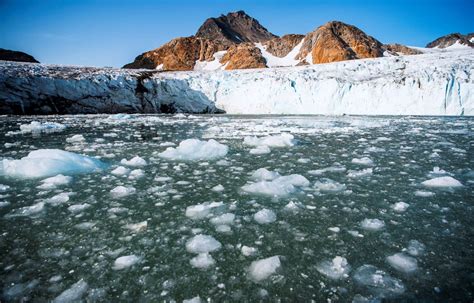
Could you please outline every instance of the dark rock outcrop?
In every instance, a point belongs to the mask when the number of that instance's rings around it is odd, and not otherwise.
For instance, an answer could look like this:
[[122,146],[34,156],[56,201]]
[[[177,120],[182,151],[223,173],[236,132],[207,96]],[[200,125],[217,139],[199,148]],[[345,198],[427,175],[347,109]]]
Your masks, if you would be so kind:
[[261,52],[257,47],[250,43],[243,43],[230,47],[220,61],[221,64],[226,64],[225,70],[239,69],[262,68],[266,68],[266,61]]
[[422,54],[422,52],[418,50],[408,47],[404,45],[398,44],[387,44],[383,45],[383,47],[384,49],[394,55],[413,55]]
[[23,52],[4,49],[0,47],[0,60],[6,61],[25,62],[36,63],[40,63],[34,57],[30,55]]
[[474,33],[466,34],[468,35],[463,35],[459,33],[453,33],[438,38],[435,40],[431,42],[426,45],[427,48],[435,48],[433,47],[441,48],[445,48],[453,45],[457,42],[460,44],[472,47],[474,47],[474,42],[473,44],[470,40],[474,37]]
[[217,18],[208,18],[200,28],[194,36],[207,39],[226,45],[238,44],[245,42],[262,42],[278,37],[271,33],[256,20],[248,15],[243,11],[239,11],[235,12],[232,12]]
[[263,43],[264,46],[266,46],[266,51],[277,57],[284,57],[292,50],[298,45],[305,36],[297,34],[288,34],[281,37],[274,38]]

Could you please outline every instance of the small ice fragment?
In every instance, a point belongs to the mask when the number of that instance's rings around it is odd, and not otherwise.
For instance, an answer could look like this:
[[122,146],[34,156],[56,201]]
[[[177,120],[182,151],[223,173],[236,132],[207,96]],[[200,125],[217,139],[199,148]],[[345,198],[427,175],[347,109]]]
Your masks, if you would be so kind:
[[127,166],[138,167],[146,166],[147,164],[147,162],[142,158],[138,156],[136,156],[129,160],[123,159],[122,159],[120,163]]
[[223,187],[220,183],[219,185],[217,185],[210,189],[215,192],[220,192],[224,191],[224,185]]
[[199,296],[195,296],[197,297],[194,297],[190,299],[185,299],[184,298],[183,303],[201,303],[202,301],[200,297]]
[[410,240],[408,244],[408,246],[406,250],[407,253],[413,256],[420,256],[424,254],[426,248],[424,244],[416,240]]
[[205,160],[210,160],[223,157],[228,153],[228,147],[212,139],[208,141],[203,141],[196,139],[188,139],[181,142],[177,148],[169,147],[163,152],[158,155],[159,157],[172,160],[194,161]]
[[380,297],[385,298],[395,297],[405,292],[405,287],[403,283],[398,279],[392,277],[383,271],[378,269],[372,265],[363,265],[357,269],[353,277],[356,282],[360,285],[365,286],[369,291],[375,295]]
[[65,125],[59,123],[51,122],[46,122],[42,123],[38,121],[33,121],[29,124],[24,124],[20,125],[20,132],[23,133],[39,133],[43,132],[47,133],[58,132],[62,131],[67,128],[66,127]]
[[68,210],[73,213],[78,213],[83,211],[91,207],[91,205],[87,203],[82,203],[84,204],[78,204],[72,205],[68,207]]
[[265,168],[259,168],[251,175],[251,179],[259,181],[262,181],[273,180],[281,176],[280,175],[278,172],[276,172],[270,171]]
[[127,175],[130,171],[131,170],[122,166],[120,166],[116,168],[112,171],[111,170],[111,174],[118,176],[120,176]]
[[213,252],[214,251],[219,250],[222,246],[220,242],[219,242],[211,236],[200,234],[198,234],[192,238],[187,241],[186,246],[187,251],[191,253],[196,253],[196,254]]
[[369,219],[365,218],[360,224],[363,229],[371,231],[378,231],[384,228],[385,226],[385,225],[384,221],[377,219]]
[[395,254],[387,257],[386,259],[389,264],[394,268],[399,271],[406,273],[410,273],[416,271],[417,267],[418,269],[417,261],[415,258],[411,257],[408,256],[403,253],[397,253]]
[[286,133],[282,133],[284,134],[276,135],[272,135],[259,138],[255,137],[245,137],[244,140],[244,145],[259,147],[257,146],[278,147],[289,147],[294,146],[294,136],[290,134]]
[[46,202],[47,202],[54,205],[58,205],[66,202],[69,201],[70,197],[69,197],[71,193],[67,192],[62,192],[64,193],[60,193],[46,200]]
[[406,210],[409,206],[409,204],[404,202],[398,202],[394,204],[390,207],[395,211],[401,213],[401,212],[405,212]]
[[129,179],[139,179],[145,176],[144,171],[141,169],[135,169],[131,171],[129,175]]
[[88,284],[82,279],[75,283],[69,288],[64,291],[57,297],[51,302],[55,303],[67,303],[72,302],[79,301],[87,291],[88,289]]
[[245,245],[241,247],[241,253],[245,256],[252,256],[256,254],[257,250],[256,248],[247,246],[246,247]]
[[348,263],[346,258],[337,256],[330,261],[323,261],[316,266],[316,269],[322,274],[326,276],[331,279],[337,280],[343,278],[347,278],[350,270],[350,266]]
[[332,227],[328,228],[328,230],[335,233],[339,233],[340,232],[340,228],[338,227]]
[[258,155],[267,154],[271,152],[271,149],[267,146],[265,145],[261,145],[254,148],[250,149],[249,153],[253,155]]
[[251,279],[256,282],[259,282],[266,279],[274,274],[281,265],[280,261],[279,256],[274,256],[268,258],[255,261],[252,262],[249,268],[249,274]]
[[66,138],[66,142],[71,143],[80,143],[85,141],[85,139],[83,135],[77,134],[79,135],[73,135],[72,137],[68,138]]
[[135,233],[137,233],[146,230],[148,225],[147,221],[145,221],[141,222],[132,224],[127,224],[123,227]]
[[111,196],[114,198],[121,198],[135,193],[136,191],[137,190],[133,187],[130,187],[118,186],[116,187],[110,191]]
[[448,176],[442,176],[444,177],[439,177],[428,180],[421,183],[423,186],[430,187],[440,188],[451,187],[463,187],[462,183],[452,177]]
[[112,269],[116,270],[120,270],[128,268],[139,262],[141,259],[141,258],[135,255],[129,255],[125,256],[122,256],[116,259],[112,268]]
[[61,174],[56,175],[56,176],[44,179],[40,182],[43,183],[37,187],[40,189],[47,190],[55,189],[56,187],[69,184],[72,181],[72,177],[68,176],[65,176]]
[[428,191],[417,190],[415,193],[415,196],[422,197],[431,197],[435,195],[435,193]]
[[0,184],[0,193],[5,192],[9,190],[10,186],[2,184]]
[[350,178],[362,178],[367,177],[373,174],[373,169],[371,168],[366,168],[368,169],[358,170],[349,170],[347,174],[347,177]]
[[216,225],[228,225],[233,224],[235,217],[235,215],[231,213],[226,213],[219,216],[215,217],[210,220],[210,223]]
[[346,186],[328,178],[322,178],[314,184],[315,189],[321,192],[326,193],[335,193],[343,191],[346,189]]
[[254,219],[257,223],[262,224],[266,224],[271,223],[276,221],[276,217],[275,213],[271,210],[267,209],[263,209],[254,214]]
[[190,263],[193,267],[201,269],[205,269],[215,264],[215,262],[211,255],[208,253],[199,253],[198,255],[190,260]]
[[373,166],[374,163],[373,162],[370,158],[366,157],[361,157],[363,158],[356,158],[352,159],[351,163],[365,166]]
[[202,219],[208,216],[212,208],[214,208],[222,206],[224,204],[221,202],[214,202],[210,203],[206,202],[205,203],[194,205],[187,207],[185,213],[186,217],[196,220]]

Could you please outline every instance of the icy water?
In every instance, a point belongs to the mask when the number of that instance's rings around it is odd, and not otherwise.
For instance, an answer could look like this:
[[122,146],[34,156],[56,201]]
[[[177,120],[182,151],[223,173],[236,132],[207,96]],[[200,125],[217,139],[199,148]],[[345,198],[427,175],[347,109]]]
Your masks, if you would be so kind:
[[[0,117],[0,150],[3,159],[19,159],[38,149],[60,149],[100,159],[101,164],[90,172],[70,170],[55,181],[41,181],[57,173],[43,170],[48,176],[29,178],[41,161],[20,162],[27,166],[4,172],[0,180],[0,301],[62,302],[81,300],[93,302],[146,302],[196,300],[249,302],[260,301],[306,301],[363,302],[377,299],[466,302],[474,299],[474,193],[473,118],[367,117],[322,117],[162,116],[118,116],[10,117]],[[32,121],[61,123],[64,127],[53,132],[23,127]],[[203,140],[215,139],[218,143],[195,141],[189,150],[174,150],[183,140],[191,138]],[[171,147],[168,156],[160,153]],[[23,175],[13,175],[23,168]]]

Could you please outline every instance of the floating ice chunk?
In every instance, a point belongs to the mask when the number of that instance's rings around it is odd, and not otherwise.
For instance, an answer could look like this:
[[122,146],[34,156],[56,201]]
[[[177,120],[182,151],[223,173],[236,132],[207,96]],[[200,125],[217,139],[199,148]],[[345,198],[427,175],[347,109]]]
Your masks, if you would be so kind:
[[373,162],[370,158],[366,157],[361,157],[363,158],[356,158],[352,159],[351,163],[359,165],[368,166],[373,166],[374,163]]
[[331,279],[337,280],[343,278],[347,278],[350,270],[350,266],[348,263],[346,258],[337,256],[330,261],[327,260],[320,263],[315,268],[322,274],[326,276]]
[[190,263],[193,267],[201,269],[205,269],[215,264],[215,262],[211,255],[208,253],[199,253],[198,255],[190,260]]
[[296,174],[285,176],[281,176],[271,181],[262,181],[254,183],[249,184],[242,186],[242,190],[249,193],[259,194],[279,197],[288,195],[296,190],[296,187],[308,186],[309,182],[306,178],[300,175]]
[[141,169],[135,169],[131,171],[129,175],[129,179],[139,179],[145,176],[144,171]]
[[241,247],[241,253],[245,256],[252,256],[256,254],[257,253],[257,249],[253,247],[245,246],[245,245]]
[[58,123],[50,122],[46,122],[42,123],[37,121],[33,121],[29,124],[24,124],[20,125],[20,132],[23,133],[39,133],[43,132],[47,133],[58,132],[62,131],[67,128],[66,127],[65,125]]
[[371,168],[366,168],[368,169],[358,170],[349,170],[347,174],[347,177],[350,178],[360,178],[367,177],[373,174],[373,169]]
[[408,246],[406,250],[407,253],[413,256],[420,256],[424,254],[426,248],[424,244],[416,240],[410,240],[408,244]]
[[271,223],[276,221],[276,214],[271,210],[267,209],[263,209],[254,214],[254,219],[257,223],[262,224],[266,224]]
[[428,173],[428,176],[431,177],[437,177],[445,175],[449,175],[445,170],[441,169],[440,168],[436,166],[437,167],[434,167],[432,171]]
[[385,225],[384,221],[377,219],[369,219],[365,218],[360,224],[363,229],[371,231],[378,231],[384,228],[385,226]]
[[252,149],[250,149],[249,153],[255,155],[267,154],[271,152],[271,150],[268,146],[264,145],[260,145],[262,146],[258,146]]
[[8,191],[10,188],[10,186],[2,184],[0,184],[0,193],[2,193]]
[[128,120],[132,118],[132,116],[128,114],[116,114],[108,116],[108,119],[115,120]]
[[282,133],[284,134],[276,135],[272,135],[259,138],[255,137],[245,137],[244,140],[244,144],[250,146],[256,146],[279,147],[289,147],[294,146],[294,136],[290,134],[286,133]]
[[199,234],[187,241],[186,246],[187,251],[191,253],[196,253],[196,254],[213,252],[214,251],[219,250],[222,246],[220,242],[219,242],[211,236],[200,234]]
[[219,216],[215,217],[210,220],[210,223],[216,225],[228,225],[233,224],[235,217],[235,215],[231,213],[226,213]]
[[216,231],[220,233],[231,233],[232,231],[231,227],[228,225],[217,225],[216,227]]
[[172,142],[163,142],[158,145],[164,147],[176,146],[176,144]]
[[387,257],[386,259],[389,264],[394,268],[399,271],[406,273],[411,273],[417,270],[418,267],[416,259],[408,256],[403,253],[397,253],[395,254]]
[[[190,299],[185,299],[184,298],[183,303],[201,303],[202,301],[200,297],[199,296],[195,296],[197,297],[194,297]],[[177,116],[180,114],[176,115]]]
[[415,196],[422,197],[431,197],[435,195],[435,193],[428,191],[424,191],[418,190],[415,192]]
[[439,188],[454,187],[463,187],[462,183],[452,177],[448,176],[442,176],[444,177],[439,177],[428,180],[421,183],[423,185],[427,187],[435,187]]
[[194,205],[187,207],[185,213],[186,217],[197,220],[202,219],[208,216],[212,208],[214,208],[222,206],[224,204],[221,202],[214,202],[208,203],[210,202],[205,202],[205,203]]
[[11,203],[7,201],[0,201],[0,208],[2,208],[10,205]]
[[220,183],[219,185],[217,185],[212,188],[211,189],[211,190],[216,192],[220,192],[224,191],[224,185],[223,187]]
[[281,176],[280,175],[278,172],[276,172],[270,171],[265,168],[259,168],[252,174],[251,179],[259,181],[262,181],[273,180]]
[[83,135],[77,134],[79,135],[74,135],[71,137],[70,138],[66,138],[66,142],[71,143],[81,143],[85,141],[85,139]]
[[76,224],[74,227],[80,230],[87,230],[92,228],[97,224],[93,222],[84,222],[82,223]]
[[82,279],[72,285],[71,287],[64,291],[57,297],[51,302],[55,303],[67,303],[79,301],[84,295],[87,292],[88,288],[88,284]]
[[294,211],[294,212],[298,211],[304,207],[301,203],[292,201],[290,201],[284,208],[289,211]]
[[130,169],[123,167],[124,166],[120,166],[111,171],[112,174],[117,176],[121,176],[126,175],[130,172]]
[[138,156],[136,156],[129,160],[123,159],[122,159],[120,163],[127,166],[139,167],[146,166],[147,164],[147,162],[142,158]]
[[37,214],[43,211],[44,209],[45,203],[43,202],[39,202],[35,204],[33,204],[33,205],[20,208],[13,211],[9,214],[8,213],[7,217],[29,216],[32,216]]
[[137,190],[133,187],[130,187],[118,186],[116,187],[110,191],[111,196],[114,198],[121,198],[135,193],[136,191]]
[[145,221],[141,222],[132,224],[127,224],[123,227],[135,233],[140,232],[146,230],[148,225],[147,221]]
[[405,212],[406,210],[409,206],[409,204],[404,202],[398,202],[394,204],[391,207],[394,211],[399,212]]
[[101,161],[85,156],[57,149],[41,149],[30,152],[26,157],[16,160],[3,159],[0,163],[0,175],[16,178],[24,179],[33,178],[41,178],[54,176],[60,174],[71,174],[88,173],[98,171],[104,168],[106,166]]
[[46,200],[46,202],[51,204],[54,205],[58,205],[69,201],[71,193],[69,192],[62,192],[64,193],[60,193]]
[[69,184],[72,180],[72,177],[60,174],[53,177],[47,178],[41,181],[42,184],[38,186],[39,189],[48,190],[54,189],[60,186]]
[[343,191],[346,189],[346,186],[328,178],[323,178],[316,182],[315,181],[314,187],[319,191],[325,193],[335,193]]
[[363,265],[357,269],[353,277],[356,282],[360,285],[364,286],[373,294],[382,298],[387,297],[394,297],[403,294],[405,290],[405,286],[401,281],[397,279],[392,277],[383,271],[378,269],[372,265]]
[[128,255],[126,256],[122,256],[116,259],[112,268],[112,269],[116,270],[120,270],[128,268],[134,265],[140,261],[141,259],[142,258],[135,255]]
[[68,210],[73,213],[78,213],[83,211],[91,207],[91,205],[87,203],[82,203],[84,204],[78,204],[72,205],[68,207]]
[[210,160],[223,157],[227,154],[228,150],[227,146],[216,141],[212,139],[208,141],[203,141],[196,139],[188,139],[181,142],[177,148],[169,147],[163,152],[158,154],[158,156],[167,159],[174,160],[193,161],[206,160]]
[[338,227],[332,227],[328,228],[328,230],[335,233],[339,233],[340,232],[340,228]]
[[249,275],[252,280],[256,282],[259,282],[266,279],[275,273],[281,265],[280,261],[279,256],[274,256],[268,258],[259,260],[252,262],[249,268]]

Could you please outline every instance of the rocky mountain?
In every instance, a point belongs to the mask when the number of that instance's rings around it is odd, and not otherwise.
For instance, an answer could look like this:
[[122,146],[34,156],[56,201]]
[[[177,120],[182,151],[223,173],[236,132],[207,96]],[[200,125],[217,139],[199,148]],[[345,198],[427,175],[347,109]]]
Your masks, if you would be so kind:
[[459,33],[453,33],[441,37],[431,42],[426,45],[427,48],[441,48],[441,49],[454,46],[457,45],[474,47],[474,33],[463,35]]
[[0,48],[0,60],[7,61],[23,62],[40,63],[34,57],[30,55],[23,52],[10,50]]
[[232,12],[226,15],[222,15],[217,18],[208,18],[198,30],[195,36],[201,38],[208,39],[226,45],[238,44],[244,42],[263,42],[278,37],[271,33],[256,20],[248,15],[243,11],[239,11],[237,12]]
[[206,20],[194,36],[175,39],[156,49],[144,53],[135,58],[134,62],[127,64],[123,68],[141,68],[174,71],[192,70],[241,69],[290,66],[325,63],[346,60],[381,57],[385,55],[397,56],[401,54],[412,55],[420,52],[402,45],[394,44],[385,45],[356,27],[337,21],[331,21],[319,27],[306,35],[290,34],[279,37],[271,33],[256,20],[248,15],[242,10]]

